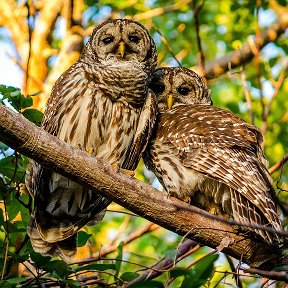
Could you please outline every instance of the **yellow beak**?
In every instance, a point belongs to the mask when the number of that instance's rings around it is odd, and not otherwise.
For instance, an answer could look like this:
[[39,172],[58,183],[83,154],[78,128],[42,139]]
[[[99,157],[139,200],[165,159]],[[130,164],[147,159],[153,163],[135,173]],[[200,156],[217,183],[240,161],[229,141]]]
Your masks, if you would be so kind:
[[167,105],[169,111],[172,107],[173,103],[173,95],[171,94],[169,94],[167,100]]
[[119,43],[118,51],[121,55],[123,59],[125,52],[125,45],[124,41],[121,40]]

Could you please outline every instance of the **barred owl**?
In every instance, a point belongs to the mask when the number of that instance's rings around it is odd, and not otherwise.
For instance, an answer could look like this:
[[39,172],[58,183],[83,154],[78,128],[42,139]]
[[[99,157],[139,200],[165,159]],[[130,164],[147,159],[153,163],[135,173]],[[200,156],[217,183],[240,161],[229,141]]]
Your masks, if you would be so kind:
[[[189,200],[191,204],[213,213],[228,216],[244,224],[264,225],[281,231],[281,223],[271,178],[267,169],[267,162],[260,145],[262,138],[260,131],[253,125],[247,123],[228,111],[212,106],[209,89],[200,77],[193,71],[183,68],[160,68],[154,72],[150,86],[158,98],[159,116],[157,130],[144,154],[144,161],[147,167],[154,172],[169,194],[183,200]],[[279,245],[282,240],[276,234],[257,229],[256,232],[268,242],[276,241]]]
[[[46,131],[56,136],[60,139],[84,150],[92,152],[92,156],[104,159],[111,164],[130,170],[135,169],[148,140],[155,122],[157,107],[155,94],[147,88],[157,63],[156,47],[148,31],[139,23],[131,20],[119,19],[105,22],[94,29],[92,34],[77,62],[66,71],[56,82],[47,103],[42,126]],[[34,207],[28,227],[28,233],[34,250],[45,255],[58,255],[67,261],[72,260],[76,253],[76,231],[87,224],[95,224],[102,220],[110,200],[93,191],[70,180],[33,161],[27,171],[26,184],[30,193],[34,198]]]

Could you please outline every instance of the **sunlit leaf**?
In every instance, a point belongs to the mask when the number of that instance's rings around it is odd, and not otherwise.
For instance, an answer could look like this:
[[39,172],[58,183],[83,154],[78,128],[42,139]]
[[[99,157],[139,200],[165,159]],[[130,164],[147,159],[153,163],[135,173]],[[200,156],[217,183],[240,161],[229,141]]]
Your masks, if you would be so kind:
[[35,109],[25,109],[22,113],[22,115],[30,121],[34,123],[39,126],[43,118],[43,113]]

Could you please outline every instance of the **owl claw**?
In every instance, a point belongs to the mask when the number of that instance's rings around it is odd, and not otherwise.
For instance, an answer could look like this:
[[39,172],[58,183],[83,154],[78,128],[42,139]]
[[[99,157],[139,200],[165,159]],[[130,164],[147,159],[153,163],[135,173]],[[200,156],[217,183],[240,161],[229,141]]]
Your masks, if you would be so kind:
[[95,149],[92,147],[87,148],[89,149],[84,149],[81,144],[78,143],[78,148],[83,151],[86,151],[89,155],[93,156],[95,152]]
[[190,197],[186,195],[186,196],[181,197],[176,193],[178,192],[168,192],[167,194],[167,198],[173,197],[178,199],[186,203],[190,203],[191,199]]
[[210,214],[220,216],[227,219],[229,218],[229,215],[225,213],[224,212],[218,204],[215,203],[211,205],[209,211]]
[[91,156],[94,154],[94,150],[96,150],[92,147],[91,147],[86,150]]
[[116,163],[112,165],[115,169],[116,168],[117,173],[121,173],[120,172],[125,174],[131,177],[132,179],[135,175],[135,172],[132,170],[125,169],[121,168],[121,164],[120,163]]

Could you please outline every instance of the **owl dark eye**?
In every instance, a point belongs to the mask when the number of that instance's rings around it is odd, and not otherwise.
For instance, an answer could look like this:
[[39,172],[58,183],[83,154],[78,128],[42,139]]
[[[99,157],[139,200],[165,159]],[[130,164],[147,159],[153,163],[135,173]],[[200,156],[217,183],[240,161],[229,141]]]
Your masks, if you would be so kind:
[[182,95],[184,96],[189,94],[188,93],[190,92],[190,89],[186,87],[181,87],[181,86],[176,90]]
[[153,83],[150,85],[150,89],[155,93],[158,94],[162,94],[164,92],[165,88],[165,86],[161,83]]
[[140,40],[141,39],[137,36],[133,35],[129,35],[128,38],[131,42],[138,43]]
[[102,40],[104,44],[108,44],[113,42],[114,38],[113,36],[109,36],[107,37]]

